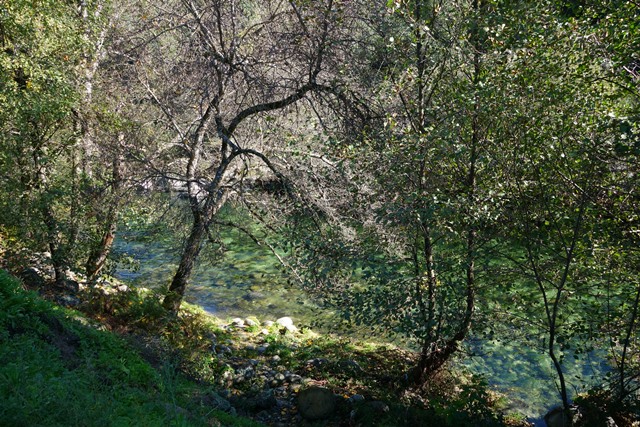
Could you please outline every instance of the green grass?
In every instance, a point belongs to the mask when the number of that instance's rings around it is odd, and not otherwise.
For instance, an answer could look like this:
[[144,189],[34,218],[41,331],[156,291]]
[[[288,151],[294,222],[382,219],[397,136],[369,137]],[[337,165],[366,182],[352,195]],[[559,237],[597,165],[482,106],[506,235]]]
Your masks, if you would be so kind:
[[208,425],[257,426],[252,421],[214,412],[200,403],[198,396],[206,392],[206,387],[189,382],[169,362],[155,368],[134,351],[129,344],[115,334],[97,329],[77,313],[59,308],[43,300],[35,294],[23,290],[19,282],[0,269],[0,425],[5,426],[191,426]]

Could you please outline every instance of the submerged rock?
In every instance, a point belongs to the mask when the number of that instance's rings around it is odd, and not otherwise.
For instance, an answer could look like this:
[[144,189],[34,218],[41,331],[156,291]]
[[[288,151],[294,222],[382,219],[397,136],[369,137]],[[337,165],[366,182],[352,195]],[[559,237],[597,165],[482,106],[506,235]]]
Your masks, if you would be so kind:
[[241,298],[248,302],[252,302],[264,299],[266,298],[266,295],[260,292],[254,291],[250,291]]

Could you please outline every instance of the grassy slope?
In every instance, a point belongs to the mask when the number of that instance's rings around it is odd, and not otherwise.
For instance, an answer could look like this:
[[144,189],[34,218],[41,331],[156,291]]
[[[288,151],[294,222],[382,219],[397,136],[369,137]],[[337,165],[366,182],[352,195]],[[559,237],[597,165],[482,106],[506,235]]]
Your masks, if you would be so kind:
[[121,339],[112,333],[90,326],[88,321],[75,312],[67,311],[43,300],[35,294],[23,290],[19,282],[0,269],[0,425],[15,426],[88,426],[247,425],[258,425],[248,420],[238,419],[219,413],[214,413],[191,397],[198,386],[184,379],[169,366],[160,366],[157,370],[147,363]]
[[[446,375],[423,396],[401,393],[404,388],[397,382],[412,364],[411,355],[404,351],[327,336],[318,336],[311,331],[299,334],[284,334],[276,326],[265,337],[260,327],[223,331],[214,319],[189,306],[176,317],[168,318],[153,295],[132,291],[105,297],[87,295],[82,307],[93,319],[75,311],[64,309],[22,288],[21,283],[0,269],[0,425],[15,426],[196,426],[200,425],[255,426],[261,425],[247,418],[236,417],[211,409],[209,396],[216,392],[215,387],[224,389],[232,396],[249,397],[264,389],[265,384],[260,375],[238,384],[224,379],[234,365],[245,366],[249,361],[257,363],[256,369],[269,370],[274,367],[271,359],[278,355],[280,368],[289,370],[346,397],[358,393],[364,394],[368,401],[382,399],[389,404],[386,414],[368,410],[366,405],[356,405],[359,426],[441,425],[446,426],[514,426],[523,424],[502,419],[483,385],[463,376],[458,379]],[[333,426],[349,422],[351,407],[344,401],[334,419],[314,425]],[[212,339],[233,347],[233,355],[213,355],[211,349]],[[297,426],[301,421],[295,415],[296,408],[292,406],[290,415],[283,415],[281,422]],[[322,367],[312,368],[306,361],[317,358],[328,360]],[[240,414],[251,416],[257,415],[238,403]],[[255,347],[269,343],[267,351],[262,355],[257,354]],[[129,342],[106,329],[126,332]],[[198,381],[186,380],[185,374]]]

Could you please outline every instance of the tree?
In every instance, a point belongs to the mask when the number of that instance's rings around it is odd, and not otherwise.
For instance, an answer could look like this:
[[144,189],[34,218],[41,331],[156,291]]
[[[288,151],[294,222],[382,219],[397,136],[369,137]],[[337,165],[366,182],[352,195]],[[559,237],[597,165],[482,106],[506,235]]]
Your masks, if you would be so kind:
[[332,38],[340,11],[340,4],[331,0],[320,2],[205,2],[185,0],[171,3],[162,8],[146,11],[140,19],[149,21],[149,41],[145,43],[137,67],[139,80],[145,88],[148,111],[154,111],[162,140],[155,152],[140,153],[152,175],[165,178],[186,190],[193,219],[176,272],[164,302],[165,307],[173,312],[178,310],[190,275],[213,220],[222,207],[238,190],[246,178],[254,174],[256,160],[279,180],[284,182],[284,177],[253,140],[258,135],[256,125],[267,129],[273,113],[288,113],[292,106],[314,92],[336,93],[335,87],[324,79],[333,44]]
[[[520,301],[519,312],[512,313],[514,318],[523,315],[545,335],[545,347],[558,376],[560,396],[565,410],[569,409],[570,397],[563,369],[563,357],[568,353],[582,354],[602,341],[612,306],[622,301],[633,301],[628,292],[620,287],[612,288],[605,254],[615,253],[633,258],[621,236],[630,234],[611,222],[614,216],[629,217],[620,211],[612,215],[609,208],[618,204],[619,194],[625,194],[625,206],[630,208],[636,198],[629,190],[630,157],[622,156],[618,146],[624,138],[615,118],[625,108],[622,93],[609,77],[606,47],[596,37],[596,28],[591,21],[581,22],[572,17],[567,23],[553,2],[530,7],[535,13],[519,13],[521,24],[513,26],[503,41],[510,44],[509,54],[500,72],[505,76],[502,99],[506,106],[504,118],[512,126],[503,128],[501,137],[510,144],[501,159],[506,178],[503,187],[505,207],[500,243],[495,248],[515,272],[505,277],[505,297]],[[513,282],[518,283],[519,290],[514,289]]]
[[79,49],[80,36],[72,7],[65,3],[45,2],[36,6],[25,0],[1,5],[3,11],[0,23],[0,65],[2,126],[2,149],[3,223],[14,234],[23,238],[33,246],[41,249],[41,242],[45,242],[51,254],[57,282],[62,283],[65,277],[69,241],[65,232],[70,220],[66,212],[65,202],[70,182],[64,172],[73,143],[73,133],[71,125],[71,113],[77,99],[73,77],[75,65],[81,53]]
[[296,223],[303,237],[300,249],[303,263],[311,264],[308,273],[311,289],[315,288],[347,311],[347,316],[362,324],[385,325],[392,330],[408,335],[422,350],[411,380],[421,386],[452,357],[469,332],[475,307],[478,287],[477,265],[485,238],[483,226],[493,213],[488,203],[495,177],[489,166],[495,153],[490,134],[491,88],[486,69],[485,24],[495,18],[490,4],[483,2],[455,2],[405,1],[388,3],[392,18],[375,24],[379,54],[374,65],[361,71],[373,76],[380,97],[374,105],[383,111],[380,122],[371,124],[364,137],[351,138],[343,145],[342,159],[328,152],[353,180],[350,203],[344,203],[342,214],[320,226],[309,222],[308,228],[320,227],[321,233],[314,233]]

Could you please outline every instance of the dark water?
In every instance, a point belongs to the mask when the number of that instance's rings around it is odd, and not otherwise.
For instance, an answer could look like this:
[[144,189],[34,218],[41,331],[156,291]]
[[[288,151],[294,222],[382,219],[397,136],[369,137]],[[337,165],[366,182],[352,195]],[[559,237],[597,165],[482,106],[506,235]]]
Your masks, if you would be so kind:
[[[335,330],[340,321],[337,315],[317,306],[300,290],[288,284],[276,258],[267,248],[257,246],[251,241],[230,232],[222,238],[230,248],[222,257],[208,261],[206,255],[201,259],[187,291],[186,300],[201,306],[204,310],[221,318],[245,317],[254,316],[261,320],[272,320],[284,316],[292,317],[298,325],[308,325],[319,331]],[[482,340],[471,341],[469,350],[472,355],[466,358],[462,363],[476,373],[485,374],[490,385],[508,396],[510,410],[523,414],[538,425],[543,426],[542,416],[552,407],[560,403],[553,366],[542,350],[528,347],[516,342],[501,342]],[[142,240],[130,233],[118,242],[115,251],[120,254],[128,254],[140,264],[137,270],[120,265],[115,272],[115,276],[139,286],[154,287],[168,284],[177,266],[179,251],[163,244]],[[569,390],[573,395],[585,389],[591,378],[601,378],[607,368],[602,358],[593,353],[577,360],[569,355],[565,356],[565,372]]]

